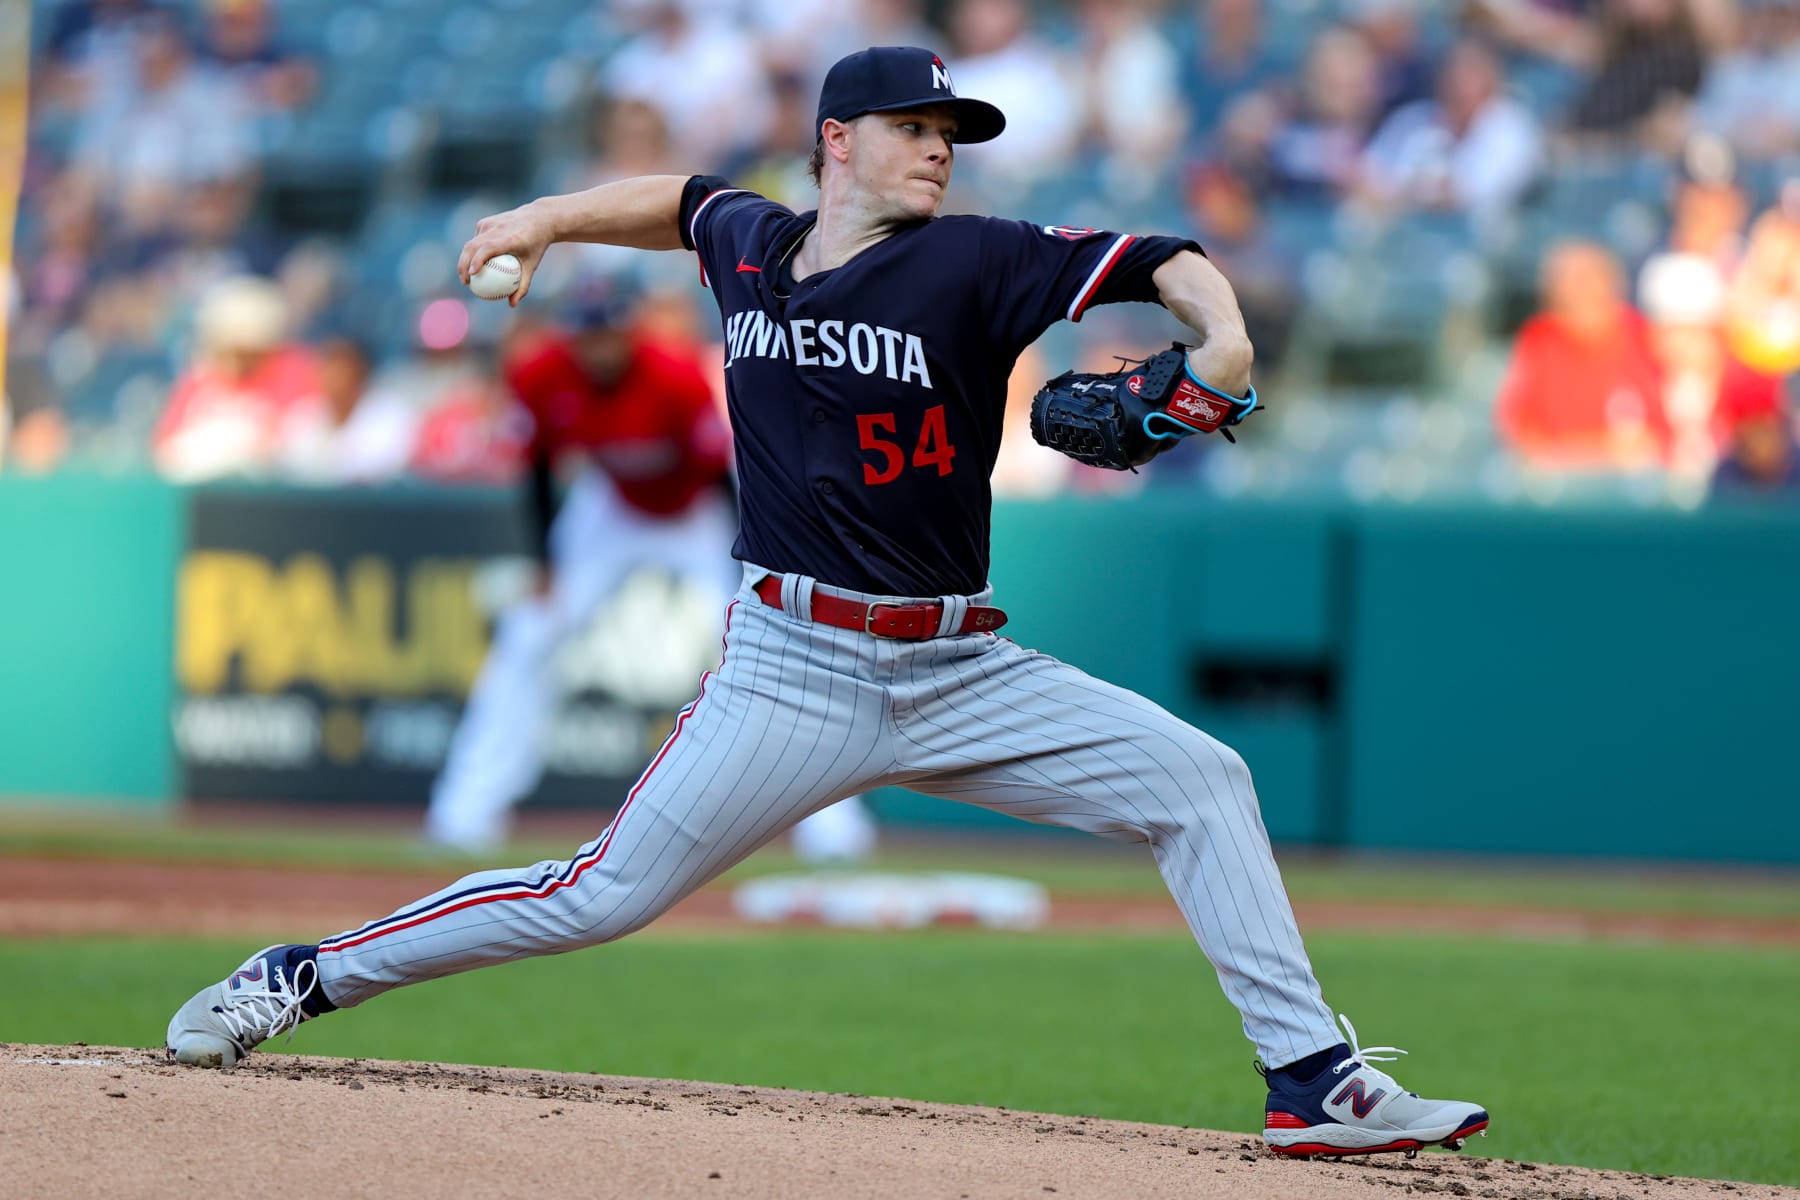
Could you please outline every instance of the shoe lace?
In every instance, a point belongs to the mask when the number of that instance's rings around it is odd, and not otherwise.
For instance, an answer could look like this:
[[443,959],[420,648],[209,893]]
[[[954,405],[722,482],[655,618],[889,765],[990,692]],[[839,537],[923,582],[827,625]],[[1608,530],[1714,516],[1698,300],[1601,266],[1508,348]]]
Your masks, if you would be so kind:
[[272,972],[271,987],[268,992],[247,994],[233,999],[232,1004],[215,1008],[234,1037],[242,1041],[252,1036],[259,1042],[286,1031],[290,1042],[297,1025],[311,1017],[302,1004],[319,985],[316,962],[307,959],[296,968],[291,987],[283,967],[275,967]]
[[1354,1027],[1346,1015],[1339,1013],[1338,1017],[1347,1035],[1347,1041],[1351,1049],[1351,1055],[1332,1066],[1333,1075],[1338,1075],[1353,1066],[1364,1067],[1377,1074],[1385,1076],[1385,1072],[1371,1066],[1372,1062],[1397,1062],[1397,1056],[1408,1054],[1405,1050],[1389,1046],[1361,1047]]

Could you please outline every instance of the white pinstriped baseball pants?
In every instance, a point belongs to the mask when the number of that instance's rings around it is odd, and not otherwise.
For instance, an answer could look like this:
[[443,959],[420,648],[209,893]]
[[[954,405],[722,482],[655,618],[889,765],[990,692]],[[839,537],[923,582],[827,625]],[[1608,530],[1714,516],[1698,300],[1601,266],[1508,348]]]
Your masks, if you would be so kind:
[[[597,945],[630,934],[813,811],[851,793],[893,784],[1116,840],[1148,844],[1166,883],[1266,1065],[1281,1066],[1340,1042],[1302,944],[1266,835],[1248,770],[1236,752],[1135,694],[989,633],[903,643],[809,622],[811,580],[785,579],[782,611],[762,605],[749,588],[766,573],[747,567],[745,585],[729,608],[724,656],[607,829],[568,860],[473,874],[387,917],[321,942],[318,964],[324,993],[339,1007],[352,1006],[393,988],[501,962]],[[955,628],[969,603],[984,597],[946,597],[945,628]]]

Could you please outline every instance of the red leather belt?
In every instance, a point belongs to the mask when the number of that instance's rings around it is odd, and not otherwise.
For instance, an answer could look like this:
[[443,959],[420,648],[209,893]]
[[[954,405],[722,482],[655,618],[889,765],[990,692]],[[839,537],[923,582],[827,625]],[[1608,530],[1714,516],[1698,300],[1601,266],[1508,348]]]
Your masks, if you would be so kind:
[[[923,640],[937,637],[944,610],[942,603],[896,603],[885,601],[866,603],[831,596],[815,590],[811,602],[812,621],[836,627],[861,631],[878,637],[908,640]],[[970,605],[956,633],[990,632],[1004,625],[1008,619],[1006,613],[997,607]],[[755,585],[754,592],[768,606],[781,610],[782,576],[770,574]]]

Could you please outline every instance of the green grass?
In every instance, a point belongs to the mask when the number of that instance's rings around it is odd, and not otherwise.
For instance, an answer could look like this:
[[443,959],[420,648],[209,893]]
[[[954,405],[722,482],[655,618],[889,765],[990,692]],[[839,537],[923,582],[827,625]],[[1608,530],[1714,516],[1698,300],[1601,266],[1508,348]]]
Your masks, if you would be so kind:
[[[1438,858],[1337,857],[1300,853],[1280,856],[1289,893],[1298,901],[1356,900],[1483,905],[1764,919],[1800,919],[1800,872],[1700,870],[1678,866],[1576,862],[1556,866],[1493,860],[1445,861]],[[569,856],[582,837],[524,839],[504,854],[476,862],[435,853],[421,845],[413,832],[314,822],[303,827],[191,825],[113,814],[102,820],[0,818],[0,854],[345,868],[446,870],[509,866]],[[1029,878],[1068,895],[1140,896],[1167,894],[1146,852],[1072,837],[988,838],[972,850],[968,841],[910,843],[891,835],[875,866],[895,870],[956,869],[983,870]],[[727,881],[795,868],[781,848],[771,848],[730,871]]]
[[[788,1086],[1142,1120],[1250,1132],[1260,1125],[1260,1083],[1249,1068],[1251,1052],[1203,959],[1183,936],[1067,937],[940,933],[882,936],[809,932],[748,937],[644,936],[591,952],[509,965],[397,992],[301,1029],[292,1049],[309,1053],[454,1061]],[[1420,1093],[1480,1100],[1495,1114],[1492,1136],[1471,1149],[1509,1158],[1800,1185],[1800,1081],[1790,1060],[1800,1037],[1800,955],[1785,951],[1594,944],[1458,943],[1430,937],[1323,936],[1311,939],[1312,956],[1333,1004],[1357,1020],[1364,1040],[1413,1050],[1394,1073]],[[159,1045],[167,1015],[201,983],[221,976],[255,945],[147,940],[0,941],[0,1040]]]

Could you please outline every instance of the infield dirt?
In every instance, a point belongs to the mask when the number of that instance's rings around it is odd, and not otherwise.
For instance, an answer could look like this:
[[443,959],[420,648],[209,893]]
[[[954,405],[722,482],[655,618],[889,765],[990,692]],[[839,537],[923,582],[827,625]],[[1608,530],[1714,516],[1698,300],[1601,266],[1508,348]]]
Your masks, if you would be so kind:
[[[327,869],[234,864],[106,861],[103,870],[89,870],[82,859],[0,854],[0,936],[47,937],[91,934],[192,936],[313,937],[357,926],[435,891],[456,877],[447,869]],[[1543,940],[1613,940],[1800,947],[1800,919],[1562,910],[1509,906],[1338,900],[1295,904],[1304,931],[1335,929],[1483,934]],[[1168,897],[1056,895],[1052,899],[1049,927],[1063,931],[1173,930],[1183,928],[1180,912]],[[655,929],[751,930],[733,911],[730,889],[720,884],[692,894],[656,922]]]
[[963,1106],[740,1086],[508,1069],[259,1054],[234,1072],[203,1071],[169,1064],[160,1050],[0,1044],[0,1192],[13,1200],[264,1195],[355,1197],[704,1197],[737,1200],[853,1200],[864,1197],[975,1200],[1185,1197],[1242,1200],[1373,1198],[1434,1194],[1519,1200],[1669,1200],[1717,1195],[1752,1200],[1796,1200],[1800,1190],[1552,1166],[1430,1152],[1410,1161],[1398,1155],[1313,1162],[1277,1159],[1247,1135]]

